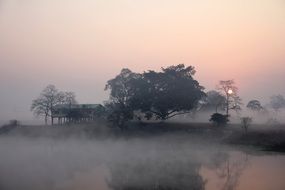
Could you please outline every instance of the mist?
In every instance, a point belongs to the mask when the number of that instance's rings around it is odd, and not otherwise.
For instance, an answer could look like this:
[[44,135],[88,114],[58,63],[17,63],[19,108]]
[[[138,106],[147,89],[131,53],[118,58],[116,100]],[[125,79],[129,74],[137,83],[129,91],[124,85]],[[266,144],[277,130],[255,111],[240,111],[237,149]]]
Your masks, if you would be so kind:
[[[272,169],[267,168],[265,173],[259,175],[260,179],[266,180],[267,175],[284,175],[284,156],[269,156],[258,153],[253,149],[239,149],[226,145],[220,144],[215,138],[211,138],[206,134],[200,135],[189,133],[167,133],[159,135],[143,136],[114,136],[88,137],[86,133],[81,134],[77,133],[65,138],[57,136],[58,130],[54,129],[52,133],[42,133],[33,136],[29,130],[19,129],[7,135],[0,135],[0,187],[4,190],[30,189],[41,190],[75,190],[84,189],[113,190],[134,188],[135,189],[197,189],[201,190],[236,189],[249,189],[253,186],[259,187],[258,181],[249,185],[247,176],[267,165],[272,165]],[[270,183],[270,187],[284,188],[284,182],[276,178]],[[258,188],[265,190],[269,185]],[[65,129],[66,135],[69,129]],[[273,169],[276,165],[279,169]]]
[[76,92],[80,103],[101,103],[108,98],[108,93],[103,90],[106,82],[123,68],[129,68],[137,73],[150,69],[158,70],[169,65],[183,63],[197,67],[197,77],[201,83],[207,90],[214,89],[219,80],[226,79],[235,79],[239,87],[242,98],[246,102],[254,98],[266,103],[272,94],[285,94],[285,90],[283,86],[284,76],[284,25],[284,3],[278,0],[237,2],[223,1],[215,2],[207,0],[202,2],[188,1],[173,2],[160,0],[156,2],[151,1],[135,2],[126,0],[119,2],[91,1],[87,0],[77,1],[59,1],[51,0],[47,2],[42,0],[38,1],[30,0],[21,1],[15,0],[1,0],[0,7],[0,90],[0,120],[16,119],[21,120],[33,120],[33,116],[30,112],[30,105],[32,100],[41,89],[48,84],[55,84],[61,88]]
[[[197,143],[186,142],[182,141],[183,136],[177,136],[167,135],[167,136],[144,139],[139,138],[123,139],[117,139],[93,140],[82,138],[61,139],[39,138],[32,139],[18,136],[1,137],[0,142],[0,177],[1,175],[0,185],[1,189],[9,190],[24,189],[99,189],[118,189],[130,187],[141,187],[145,189],[151,189],[156,182],[163,186],[177,188],[178,184],[184,186],[194,187],[196,182],[199,189],[203,189],[203,180],[198,174],[201,159],[207,161],[209,155],[213,154],[210,148],[204,151],[199,151],[200,147]],[[175,180],[181,180],[180,175],[186,175],[185,178],[193,181],[185,181],[180,184]]]
[[285,160],[285,74],[285,3],[281,0],[214,1],[210,0],[197,1],[189,0],[145,0],[141,1],[127,0],[0,0],[0,190],[189,190],[285,190]]

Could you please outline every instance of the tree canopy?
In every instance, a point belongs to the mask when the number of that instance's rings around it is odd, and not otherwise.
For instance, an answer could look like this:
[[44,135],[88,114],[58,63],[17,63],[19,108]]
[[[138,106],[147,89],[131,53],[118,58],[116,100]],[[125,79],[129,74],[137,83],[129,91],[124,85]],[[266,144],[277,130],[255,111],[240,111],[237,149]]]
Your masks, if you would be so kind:
[[110,100],[108,104],[113,106],[114,110],[120,110],[118,118],[130,119],[134,117],[133,112],[136,111],[143,113],[146,118],[153,118],[163,120],[168,119],[177,115],[189,112],[196,107],[200,99],[205,96],[204,89],[193,77],[195,70],[192,66],[185,67],[184,63],[177,65],[164,68],[159,72],[157,72],[150,70],[141,74],[131,72],[129,69],[123,69],[119,75],[108,81],[105,90],[110,89]]
[[280,109],[285,108],[285,98],[281,95],[275,95],[271,97],[270,100],[270,105],[277,113]]
[[224,95],[217,91],[213,90],[206,92],[206,97],[204,98],[203,99],[201,103],[201,110],[204,111],[212,111],[214,110],[217,114],[219,110],[224,111],[226,108],[226,97]]
[[253,111],[257,111],[258,112],[263,110],[264,109],[260,102],[261,101],[256,100],[253,100],[249,101],[246,107],[251,110]]

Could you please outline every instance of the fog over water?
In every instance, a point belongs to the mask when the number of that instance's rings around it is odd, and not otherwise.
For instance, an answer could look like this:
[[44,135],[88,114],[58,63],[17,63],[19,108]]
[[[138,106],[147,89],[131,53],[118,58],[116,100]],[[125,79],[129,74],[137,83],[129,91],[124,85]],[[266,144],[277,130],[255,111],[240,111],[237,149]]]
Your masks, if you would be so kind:
[[[242,1],[212,0],[58,0],[0,0],[0,190],[266,190],[285,190],[285,131],[285,100],[279,101],[274,110],[270,106],[270,96],[280,94],[278,101],[285,95],[285,36],[285,0],[246,0]],[[153,84],[131,89],[129,93],[141,96],[128,101],[124,78],[120,81],[112,80],[114,84],[123,83],[114,88],[109,84],[109,89],[118,89],[118,99],[104,88],[107,82],[117,76],[124,67],[136,74],[151,70],[158,72],[170,66],[177,64],[196,67],[177,78],[170,75],[165,78],[167,83],[156,81],[156,76],[164,76],[159,73],[152,75],[155,80],[134,80],[135,84]],[[225,100],[213,101],[221,103],[220,108],[215,104],[215,109],[203,109],[203,104],[208,103],[190,89],[192,85],[198,87],[200,95],[204,91],[216,90],[220,80],[236,83],[228,88],[224,88]],[[55,86],[53,91],[68,92],[39,97],[43,89],[50,84]],[[257,100],[261,103],[255,111],[250,111],[246,107],[249,100]],[[56,124],[44,126],[44,117],[35,117],[31,111],[31,102],[35,102],[33,112],[47,116],[46,124]],[[165,121],[169,113],[176,115],[180,111],[190,111],[195,109],[192,113],[177,116]],[[72,105],[77,103],[82,104],[103,104],[108,99],[113,101],[104,107],[93,105]],[[147,121],[142,115],[154,117],[161,120]],[[171,105],[168,111],[167,103],[175,103],[178,99],[178,105]],[[218,110],[226,103],[228,109]],[[240,105],[243,111],[235,111]],[[165,90],[159,86],[170,86]],[[212,123],[208,120],[213,113]],[[137,112],[132,120],[133,110]],[[182,93],[186,88],[189,94]],[[239,96],[243,104],[239,105]],[[227,126],[227,118],[231,119]]]
[[265,154],[252,151],[242,151],[235,148],[200,140],[194,137],[181,134],[176,134],[145,138],[110,138],[101,140],[80,138],[57,139],[45,137],[40,137],[31,138],[11,135],[0,137],[0,189],[7,190],[29,189],[42,190],[75,190],[84,189],[109,190],[140,189],[144,190],[155,189],[166,189],[227,190],[244,190],[257,189],[261,190],[276,189],[285,189],[285,183],[282,178],[285,174],[284,155]]
[[135,72],[142,72],[150,69],[156,71],[163,67],[182,63],[195,66],[197,71],[195,78],[208,90],[214,90],[219,80],[235,79],[240,90],[240,95],[246,104],[250,99],[258,99],[264,104],[269,103],[269,97],[274,94],[285,94],[284,82],[285,59],[284,55],[285,47],[285,6],[283,0],[214,1],[210,0],[198,1],[188,1],[184,0],[174,1],[158,0],[154,2],[150,0],[139,1],[123,0],[119,1],[87,0],[0,0],[0,120],[16,119],[21,120],[32,120],[33,116],[30,111],[31,101],[36,98],[44,87],[49,84],[55,84],[59,89],[76,92],[79,103],[101,103],[108,98],[108,93],[103,90],[107,80],[112,78],[119,73],[122,68],[128,68]]

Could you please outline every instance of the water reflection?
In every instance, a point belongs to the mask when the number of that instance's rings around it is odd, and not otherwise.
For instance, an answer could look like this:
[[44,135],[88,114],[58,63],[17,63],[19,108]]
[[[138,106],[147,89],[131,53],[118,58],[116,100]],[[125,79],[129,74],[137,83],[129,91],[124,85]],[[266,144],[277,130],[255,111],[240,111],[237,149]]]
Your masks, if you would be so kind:
[[249,163],[249,160],[247,154],[240,152],[232,152],[218,151],[220,152],[215,152],[205,159],[193,159],[193,157],[182,159],[174,159],[169,157],[159,160],[146,160],[142,159],[138,160],[134,160],[131,162],[122,162],[115,165],[111,165],[109,169],[110,175],[107,181],[110,188],[114,190],[180,190],[189,189],[202,190],[206,189],[207,179],[200,171],[202,166],[208,170],[213,171],[221,183],[219,190],[235,190],[238,184],[239,179],[243,171]]
[[145,140],[91,141],[77,141],[69,140],[56,142],[43,139],[39,140],[11,139],[0,138],[0,189],[11,190],[25,189],[34,190],[77,190],[81,189],[112,190],[179,190],[183,189],[208,190],[247,190],[256,189],[260,190],[277,189],[285,189],[285,155],[267,154],[257,151],[246,153],[238,150],[234,147],[226,147],[222,145],[194,143],[185,139],[172,141],[162,139],[156,140],[149,139]]
[[110,172],[111,176],[108,180],[108,183],[111,188],[115,190],[182,190],[186,189],[205,190],[205,182],[202,177],[199,173],[200,164],[195,163],[190,161],[161,161],[157,160],[155,161],[143,161],[135,164],[133,163],[123,163],[119,165],[114,166],[110,168]]
[[219,185],[219,189],[222,190],[234,190],[238,187],[239,180],[243,172],[249,164],[249,158],[247,154],[242,152],[238,152],[234,151],[236,152],[217,152],[217,153],[213,155],[212,162],[208,165],[208,169],[209,169],[215,172],[216,176],[219,180],[220,184]]

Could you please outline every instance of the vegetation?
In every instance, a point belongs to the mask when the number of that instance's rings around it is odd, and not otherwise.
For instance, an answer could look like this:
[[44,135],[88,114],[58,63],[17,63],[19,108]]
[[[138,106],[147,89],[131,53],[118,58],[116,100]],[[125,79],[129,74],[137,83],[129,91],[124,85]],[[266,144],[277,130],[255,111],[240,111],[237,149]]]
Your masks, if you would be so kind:
[[39,97],[33,100],[32,103],[31,109],[34,113],[35,115],[40,116],[44,116],[45,124],[47,124],[48,118],[51,118],[51,122],[53,126],[53,113],[56,105],[62,104],[66,104],[70,105],[76,103],[75,96],[76,95],[72,92],[62,92],[57,89],[54,85],[48,85],[41,93]]
[[261,101],[256,100],[252,100],[250,101],[249,101],[246,107],[252,111],[259,112],[265,109],[263,107],[260,102]]
[[245,133],[247,133],[248,129],[248,128],[252,122],[252,118],[248,117],[242,117],[241,120],[241,126]]
[[[204,94],[204,89],[194,77],[195,71],[194,67],[190,66],[186,67],[184,64],[163,68],[158,72],[150,70],[142,73],[135,73],[125,67],[116,77],[108,81],[104,90],[110,90],[110,98],[99,113],[102,123],[99,131],[102,131],[102,126],[109,126],[108,122],[111,122],[115,128],[106,130],[111,134],[119,129],[124,129],[124,134],[137,135],[144,133],[148,133],[155,134],[163,132],[169,132],[182,131],[186,133],[190,131],[205,135],[205,130],[209,130],[213,132],[206,138],[223,138],[235,143],[240,144],[240,139],[247,138],[248,134],[252,134],[252,130],[248,133],[248,129],[252,122],[252,118],[248,117],[241,117],[241,124],[237,126],[242,128],[243,134],[231,128],[234,124],[229,124],[230,127],[224,128],[221,134],[217,135],[214,131],[215,128],[208,124],[194,123],[193,125],[172,123],[156,123],[154,120],[164,121],[178,115],[188,113],[196,113],[204,111],[209,111],[214,112],[211,116],[210,121],[216,126],[224,126],[228,124],[230,115],[228,111],[233,110],[237,111],[241,110],[241,99],[238,95],[238,89],[233,80],[220,81],[218,88],[219,91],[211,90]],[[45,124],[50,117],[52,125],[53,123],[53,113],[56,107],[63,104],[70,106],[77,103],[73,92],[61,92],[53,85],[48,85],[41,93],[39,97],[32,102],[31,110],[37,115],[42,115],[45,119]],[[277,112],[285,107],[285,99],[281,94],[271,97],[270,106]],[[249,110],[258,113],[264,113],[268,110],[257,100],[250,100],[246,106]],[[13,129],[19,129],[18,124],[10,124],[1,129],[3,133],[9,132]],[[79,117],[81,113],[74,109],[73,112],[69,112],[68,117],[74,118]],[[231,136],[223,137],[223,131],[229,130]],[[271,145],[274,146],[283,147],[283,141]],[[250,144],[256,144],[261,139],[257,138]],[[281,123],[273,126],[281,127]],[[238,138],[234,134],[240,134]],[[84,127],[84,130],[90,127]],[[273,121],[277,121],[274,117]],[[26,130],[21,127],[21,130]]]
[[131,72],[129,69],[123,69],[119,75],[108,81],[105,90],[111,89],[110,100],[106,105],[110,111],[109,120],[122,127],[126,121],[134,118],[134,112],[137,111],[144,115],[144,118],[149,119],[153,118],[160,120],[166,120],[177,115],[188,113],[196,108],[201,98],[205,96],[204,89],[193,77],[195,70],[193,66],[185,67],[183,63],[179,65],[162,68],[161,72],[150,71],[140,74]]
[[227,103],[226,101],[226,97],[219,92],[214,90],[212,90],[208,92],[207,91],[206,96],[202,101],[201,110],[204,111],[215,111],[215,113],[218,113],[220,109],[220,111],[225,111]]
[[226,115],[229,115],[229,110],[233,110],[237,112],[241,110],[241,106],[242,104],[241,99],[238,95],[238,89],[236,85],[234,80],[227,80],[223,81],[224,80],[220,81],[218,86],[218,90],[220,90],[226,98]]
[[271,97],[270,103],[271,107],[276,111],[274,112],[277,112],[284,108],[285,108],[285,98],[281,95],[275,95]]
[[228,120],[228,115],[224,115],[219,113],[215,113],[211,115],[210,121],[214,123],[215,125],[220,126],[224,126],[228,123],[229,119]]

